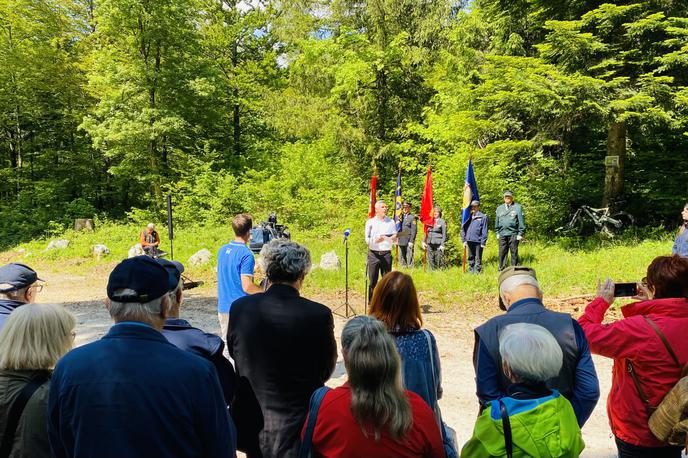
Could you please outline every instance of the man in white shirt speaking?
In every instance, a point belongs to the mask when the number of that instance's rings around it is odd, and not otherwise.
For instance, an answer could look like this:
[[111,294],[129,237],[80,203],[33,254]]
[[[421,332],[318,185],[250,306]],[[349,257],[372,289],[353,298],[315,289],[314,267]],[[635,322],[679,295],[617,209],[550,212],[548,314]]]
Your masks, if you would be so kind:
[[391,271],[392,263],[392,259],[391,252],[393,244],[397,238],[396,226],[393,220],[386,216],[386,213],[388,208],[386,203],[380,200],[375,203],[375,216],[367,221],[365,227],[365,241],[368,246],[367,267],[367,271],[369,282],[368,296],[369,300],[372,298],[373,291],[380,277]]

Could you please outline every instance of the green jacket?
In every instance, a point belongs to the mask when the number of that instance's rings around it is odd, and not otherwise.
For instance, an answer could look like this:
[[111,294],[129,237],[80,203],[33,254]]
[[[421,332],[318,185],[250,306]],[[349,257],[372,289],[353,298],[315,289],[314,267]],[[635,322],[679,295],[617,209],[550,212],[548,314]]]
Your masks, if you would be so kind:
[[[554,391],[552,395],[541,398],[522,400],[508,397],[501,399],[507,407],[511,424],[513,445],[513,457],[566,458],[578,457],[585,446],[572,406],[566,398]],[[475,425],[473,436],[464,446],[461,452],[461,458],[507,457],[500,410],[499,401],[490,401],[489,407],[482,412]]]
[[513,203],[507,208],[506,204],[499,205],[496,210],[495,229],[498,237],[504,236],[523,235],[526,229],[521,205],[517,203]]

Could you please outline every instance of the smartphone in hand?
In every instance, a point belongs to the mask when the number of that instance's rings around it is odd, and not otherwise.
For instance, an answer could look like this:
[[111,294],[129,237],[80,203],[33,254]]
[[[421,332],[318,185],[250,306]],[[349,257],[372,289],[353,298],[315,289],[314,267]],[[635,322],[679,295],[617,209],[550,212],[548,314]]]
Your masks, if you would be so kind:
[[637,283],[615,283],[614,288],[614,297],[632,297],[637,296],[638,292],[637,287]]

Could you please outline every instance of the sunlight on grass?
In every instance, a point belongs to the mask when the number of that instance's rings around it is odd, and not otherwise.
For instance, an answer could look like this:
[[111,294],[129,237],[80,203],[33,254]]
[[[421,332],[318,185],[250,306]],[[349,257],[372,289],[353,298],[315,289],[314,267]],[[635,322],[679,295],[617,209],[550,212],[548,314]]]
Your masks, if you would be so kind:
[[[588,240],[580,242],[568,239],[534,240],[522,244],[520,251],[522,263],[534,267],[547,297],[570,297],[594,292],[596,280],[608,276],[617,281],[639,281],[645,274],[646,267],[654,257],[670,253],[673,234],[655,234],[646,240],[631,236],[615,241]],[[68,231],[56,238],[64,238],[70,241],[69,248],[46,251],[50,239],[40,239],[18,246],[4,254],[4,259],[21,260],[39,269],[43,268],[75,274],[87,275],[98,266],[106,267],[126,258],[129,248],[137,242],[141,228],[131,225],[103,224],[93,232],[80,232]],[[490,238],[484,256],[485,269],[482,275],[463,274],[460,266],[455,266],[439,271],[426,271],[421,264],[422,250],[416,249],[416,268],[405,270],[412,275],[421,296],[429,296],[439,303],[469,301],[479,295],[495,295],[497,291],[497,240]],[[216,253],[220,246],[230,240],[231,229],[226,226],[181,228],[175,232],[174,249],[175,258],[187,264],[190,256],[200,249],[207,248],[214,254],[211,263],[200,267],[188,267],[188,276],[207,281],[206,288],[215,288]],[[356,227],[351,236],[349,259],[349,283],[353,294],[363,295],[365,284],[365,270],[366,248]],[[334,250],[344,263],[344,246],[338,233],[324,238],[300,231],[293,231],[293,239],[305,244],[311,251],[315,266],[325,252]],[[306,279],[306,294],[316,291],[335,292],[344,290],[344,271],[324,271],[316,267]],[[92,247],[101,242],[110,248],[111,255],[97,260],[92,254]],[[169,251],[169,245],[164,228],[160,228],[163,249]],[[20,254],[20,248],[27,251]]]

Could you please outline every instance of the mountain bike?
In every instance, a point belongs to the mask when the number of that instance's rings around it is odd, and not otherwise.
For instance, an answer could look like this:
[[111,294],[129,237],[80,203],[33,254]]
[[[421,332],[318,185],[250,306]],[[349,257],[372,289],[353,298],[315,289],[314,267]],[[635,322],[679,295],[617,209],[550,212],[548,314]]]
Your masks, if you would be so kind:
[[569,231],[581,234],[592,228],[592,229],[610,237],[614,237],[635,224],[633,216],[626,212],[622,211],[611,213],[610,207],[598,208],[593,208],[587,205],[583,205],[577,209],[572,218],[566,225],[557,229],[557,231]]

